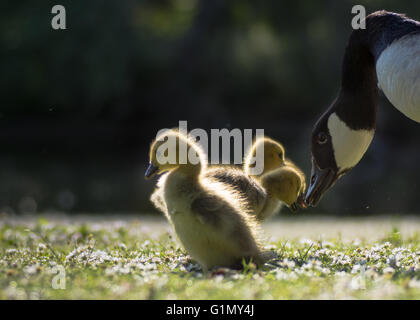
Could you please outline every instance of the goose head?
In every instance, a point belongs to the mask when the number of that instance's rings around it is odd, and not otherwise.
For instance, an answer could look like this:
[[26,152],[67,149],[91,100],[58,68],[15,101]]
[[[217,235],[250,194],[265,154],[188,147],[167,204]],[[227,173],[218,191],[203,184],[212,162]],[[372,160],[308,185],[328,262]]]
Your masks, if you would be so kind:
[[174,170],[178,168],[182,168],[187,171],[199,174],[202,167],[206,165],[205,157],[203,152],[196,142],[186,136],[175,130],[165,130],[158,135],[151,145],[149,155],[149,164],[144,176],[147,179],[165,172]]
[[[339,113],[330,111],[323,115],[319,120],[314,127],[311,138],[312,166],[310,183],[305,200],[306,204],[312,206],[316,206],[322,197],[335,183],[338,179],[348,172],[360,161],[367,150],[373,138],[375,132],[374,128],[362,128],[352,127],[341,118]],[[333,110],[337,108],[337,106],[333,106]]]
[[[367,150],[374,136],[376,121],[378,93],[378,84],[391,102],[401,111],[407,115],[413,114],[413,110],[417,110],[420,120],[420,105],[414,96],[404,96],[401,92],[419,92],[415,89],[416,83],[410,80],[418,76],[417,56],[420,30],[420,23],[402,15],[379,10],[366,17],[366,29],[352,30],[345,52],[342,65],[341,86],[338,96],[329,108],[318,120],[313,128],[311,139],[312,167],[310,184],[305,199],[306,204],[310,206],[316,206],[325,192],[331,188],[339,178],[352,169],[361,159]],[[415,120],[415,116],[410,117]]]

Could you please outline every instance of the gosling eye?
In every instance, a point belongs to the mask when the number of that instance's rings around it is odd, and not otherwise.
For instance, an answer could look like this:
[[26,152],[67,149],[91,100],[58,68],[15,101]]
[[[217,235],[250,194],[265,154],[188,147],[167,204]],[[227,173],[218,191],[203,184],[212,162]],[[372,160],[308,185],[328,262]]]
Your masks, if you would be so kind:
[[318,132],[317,138],[317,142],[319,145],[323,145],[324,144],[328,141],[328,137],[326,133],[322,132],[320,132],[319,134]]

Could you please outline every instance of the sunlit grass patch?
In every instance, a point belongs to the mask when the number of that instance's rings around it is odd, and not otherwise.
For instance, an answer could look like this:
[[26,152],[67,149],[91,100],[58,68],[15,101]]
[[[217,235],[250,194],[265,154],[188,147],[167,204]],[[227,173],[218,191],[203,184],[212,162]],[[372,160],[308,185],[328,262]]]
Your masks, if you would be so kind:
[[[0,299],[7,299],[211,299],[382,299],[397,298],[420,299],[420,250],[418,234],[413,234],[407,237],[397,228],[389,228],[388,232],[374,240],[365,239],[343,240],[339,237],[326,239],[275,239],[267,243],[267,248],[276,252],[277,258],[270,261],[262,268],[257,269],[253,263],[244,264],[244,270],[219,269],[204,273],[176,242],[168,231],[169,227],[165,224],[158,230],[140,222],[119,221],[106,223],[86,222],[56,222],[41,219],[28,223],[0,223]],[[64,269],[65,288],[53,288],[53,282],[59,274],[59,265]]]

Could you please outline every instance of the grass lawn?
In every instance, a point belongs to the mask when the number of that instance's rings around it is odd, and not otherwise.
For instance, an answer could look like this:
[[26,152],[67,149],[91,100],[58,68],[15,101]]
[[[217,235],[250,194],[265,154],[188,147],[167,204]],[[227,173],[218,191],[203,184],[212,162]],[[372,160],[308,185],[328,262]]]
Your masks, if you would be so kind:
[[119,217],[69,216],[47,216],[46,218],[14,217],[0,217],[0,299],[420,299],[420,218],[405,218],[395,219],[388,217],[375,218],[341,219],[299,217],[294,219],[274,219],[264,225],[267,247],[277,252],[279,258],[269,262],[261,269],[256,269],[252,263],[245,265],[242,271],[220,269],[204,274],[199,267],[176,242],[167,223],[162,219],[138,216]]

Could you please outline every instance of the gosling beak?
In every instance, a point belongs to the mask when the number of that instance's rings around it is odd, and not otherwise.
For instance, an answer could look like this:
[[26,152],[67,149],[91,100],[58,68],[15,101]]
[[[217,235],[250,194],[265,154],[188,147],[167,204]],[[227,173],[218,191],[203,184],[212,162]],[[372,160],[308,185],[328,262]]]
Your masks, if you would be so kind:
[[314,159],[312,159],[312,163],[311,182],[305,197],[305,201],[306,205],[314,207],[318,204],[322,197],[334,184],[338,178],[335,170],[331,168],[327,168],[323,169],[319,168]]
[[296,212],[297,211],[299,207],[298,208],[298,204],[299,203],[296,202],[292,203],[289,207],[289,208],[292,212]]
[[305,201],[305,196],[304,192],[300,194],[295,203],[297,205],[297,209],[298,208],[306,209],[308,207]]
[[152,165],[154,164],[150,163],[149,164],[149,165],[147,169],[146,168],[145,177],[146,179],[150,179],[152,177],[157,173],[159,168]]

